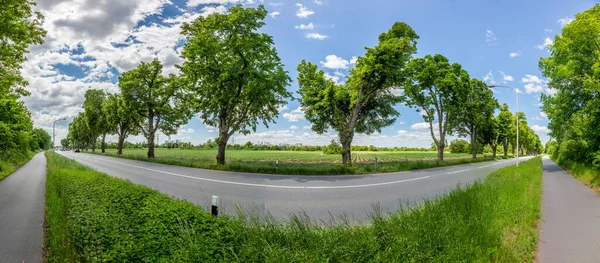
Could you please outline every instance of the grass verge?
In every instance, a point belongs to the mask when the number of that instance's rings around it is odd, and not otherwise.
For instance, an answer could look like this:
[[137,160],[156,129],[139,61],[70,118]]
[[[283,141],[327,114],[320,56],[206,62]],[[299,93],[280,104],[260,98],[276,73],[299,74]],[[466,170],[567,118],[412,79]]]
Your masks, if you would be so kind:
[[[225,165],[218,165],[214,162],[204,161],[191,158],[173,157],[169,157],[159,156],[155,158],[148,158],[144,155],[132,154],[127,154],[119,155],[113,153],[85,152],[95,154],[149,162],[197,168],[241,172],[271,174],[294,175],[331,175],[364,174],[394,172],[414,170],[440,167],[463,164],[491,161],[496,158],[490,157],[483,157],[475,159],[467,158],[450,159],[445,161],[429,160],[412,160],[392,162],[379,162],[376,168],[374,163],[360,163],[349,166],[344,166],[340,164],[314,163],[281,163],[276,167],[274,162],[252,162],[230,161]],[[497,160],[503,157],[496,157]]]
[[10,156],[0,158],[0,181],[7,177],[27,162],[32,159],[36,152],[29,152],[23,153],[14,154]]
[[540,215],[542,162],[539,157],[523,163],[518,168],[513,166],[500,169],[489,175],[485,180],[463,188],[458,188],[447,195],[427,200],[422,206],[402,209],[390,215],[383,215],[378,209],[374,210],[371,224],[366,226],[353,226],[342,222],[335,225],[316,225],[306,216],[295,216],[285,223],[272,219],[260,220],[254,217],[212,217],[202,209],[185,201],[172,199],[154,190],[96,172],[54,153],[48,152],[47,211],[47,244],[50,262],[450,262],[533,262],[537,239],[537,225]]

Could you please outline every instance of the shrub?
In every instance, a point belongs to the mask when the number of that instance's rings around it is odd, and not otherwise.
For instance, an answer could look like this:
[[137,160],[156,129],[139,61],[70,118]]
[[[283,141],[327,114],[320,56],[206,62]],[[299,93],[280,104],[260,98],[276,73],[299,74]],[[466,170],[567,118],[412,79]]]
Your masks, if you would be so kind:
[[579,140],[569,139],[570,140],[563,141],[560,145],[558,153],[558,157],[557,159],[559,163],[567,163],[571,162],[584,163],[586,159],[587,145],[587,141],[580,139]]
[[343,153],[343,149],[341,145],[334,140],[331,140],[330,144],[324,147],[323,148],[323,153],[332,155],[335,154],[341,154]]
[[470,148],[470,144],[467,141],[459,139],[456,139],[452,141],[449,147],[451,153],[469,153],[471,152]]

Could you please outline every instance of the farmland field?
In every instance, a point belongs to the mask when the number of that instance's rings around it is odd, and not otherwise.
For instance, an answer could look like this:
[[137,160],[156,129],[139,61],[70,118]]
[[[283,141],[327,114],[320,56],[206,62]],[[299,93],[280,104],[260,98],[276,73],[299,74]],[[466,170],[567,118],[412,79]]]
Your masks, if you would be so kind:
[[[323,151],[285,151],[263,150],[234,150],[228,149],[226,152],[227,161],[240,162],[274,162],[278,159],[280,163],[341,163],[341,155],[328,155],[321,152]],[[393,162],[417,160],[432,160],[436,158],[437,152],[383,152],[357,151],[352,153],[352,160],[356,163],[373,163],[376,156],[379,162]],[[196,149],[172,149],[156,148],[155,153],[157,158],[166,158],[189,159],[200,161],[214,162],[217,154],[217,149],[208,150]],[[140,155],[145,156],[147,149],[124,149],[123,153],[127,155]],[[471,154],[458,153],[460,154],[445,153],[444,159],[470,158]],[[108,153],[116,154],[116,149],[106,149]]]
[[[123,155],[117,155],[115,149],[108,149],[104,155],[136,160],[197,168],[256,173],[300,175],[329,175],[360,174],[404,171],[494,160],[489,156],[478,156],[476,160],[471,159],[469,154],[456,154],[446,153],[443,161],[436,161],[436,152],[353,152],[353,166],[342,166],[340,155],[330,155],[324,154],[320,151],[286,151],[264,150],[238,150],[228,149],[226,153],[226,165],[216,165],[217,150],[187,149],[172,149],[156,148],[155,153],[156,158],[150,159],[146,158],[146,149],[123,149]],[[376,156],[379,164],[375,166]],[[274,164],[279,160],[279,165]],[[95,154],[101,154],[97,150]]]

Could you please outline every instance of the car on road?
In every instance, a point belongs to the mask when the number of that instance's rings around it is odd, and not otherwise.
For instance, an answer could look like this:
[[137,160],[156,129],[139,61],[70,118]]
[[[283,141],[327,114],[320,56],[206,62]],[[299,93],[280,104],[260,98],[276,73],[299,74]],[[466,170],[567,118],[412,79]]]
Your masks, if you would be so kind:
[[74,152],[79,153],[80,151],[80,149],[75,149]]

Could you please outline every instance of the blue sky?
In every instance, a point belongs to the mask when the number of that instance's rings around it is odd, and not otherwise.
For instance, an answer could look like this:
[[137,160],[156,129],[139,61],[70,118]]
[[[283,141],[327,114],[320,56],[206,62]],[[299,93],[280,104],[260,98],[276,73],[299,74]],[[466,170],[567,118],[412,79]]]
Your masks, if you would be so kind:
[[[520,111],[527,113],[529,125],[540,135],[543,142],[547,141],[547,120],[538,107],[541,92],[552,93],[538,69],[539,57],[548,56],[547,46],[574,15],[593,6],[596,2],[582,0],[558,1],[381,1],[304,0],[300,1],[216,0],[158,0],[154,1],[118,0],[40,0],[37,8],[46,16],[44,27],[48,32],[45,45],[34,47],[22,71],[30,82],[31,97],[23,99],[32,112],[35,126],[50,129],[54,120],[65,116],[68,120],[57,124],[57,141],[66,135],[68,122],[80,112],[84,91],[90,88],[100,88],[110,92],[118,92],[116,82],[121,73],[134,67],[141,61],[148,61],[157,56],[164,63],[166,72],[177,72],[174,65],[182,62],[178,56],[183,42],[178,33],[182,22],[191,21],[197,16],[226,11],[226,7],[236,3],[254,6],[263,3],[270,13],[263,31],[273,36],[280,56],[294,82],[290,85],[289,90],[295,93],[298,89],[296,81],[296,66],[303,58],[318,65],[336,80],[342,82],[352,64],[352,57],[364,55],[364,48],[376,45],[378,35],[386,30],[396,21],[406,22],[420,35],[417,57],[439,53],[462,65],[472,77],[483,79],[487,82],[512,86],[520,90],[519,99]],[[280,113],[277,123],[268,128],[260,127],[256,133],[247,136],[235,135],[236,144],[247,141],[259,142],[286,143],[323,144],[336,137],[334,132],[320,136],[307,129],[310,124],[304,118],[297,101],[291,101]],[[381,134],[355,136],[355,144],[383,146],[429,146],[432,141],[427,130],[421,128],[422,117],[415,110],[398,105],[401,115],[395,125],[383,129]],[[195,118],[171,138],[200,143],[216,136],[214,130]],[[515,94],[507,89],[500,89],[494,92],[500,103],[507,103],[515,111]],[[135,136],[130,141],[141,141],[141,137]]]

